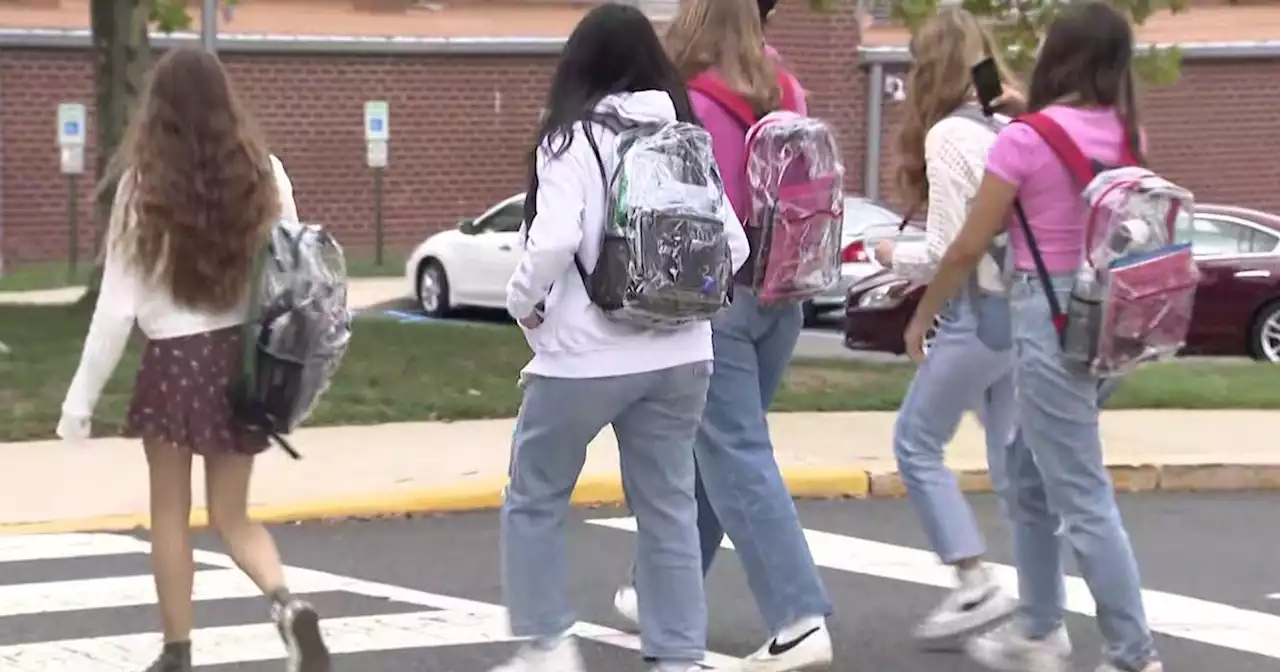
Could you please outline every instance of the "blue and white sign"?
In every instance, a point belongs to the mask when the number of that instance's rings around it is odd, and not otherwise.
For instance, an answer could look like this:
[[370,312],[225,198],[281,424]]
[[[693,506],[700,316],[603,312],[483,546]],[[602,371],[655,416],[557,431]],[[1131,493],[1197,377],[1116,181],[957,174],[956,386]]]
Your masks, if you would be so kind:
[[74,146],[82,146],[86,144],[86,126],[85,121],[86,117],[85,106],[77,103],[63,103],[58,106],[57,117],[57,137],[59,146],[63,147]]
[[389,141],[389,107],[386,101],[367,101],[364,106],[365,136],[367,142]]

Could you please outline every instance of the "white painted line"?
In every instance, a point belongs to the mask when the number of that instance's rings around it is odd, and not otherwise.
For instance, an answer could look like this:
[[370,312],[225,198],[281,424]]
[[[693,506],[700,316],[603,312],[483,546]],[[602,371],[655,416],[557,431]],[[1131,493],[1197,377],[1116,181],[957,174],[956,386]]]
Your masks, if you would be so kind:
[[[0,617],[55,612],[118,608],[154,604],[157,600],[153,578],[149,575],[140,575],[51,582],[0,585]],[[261,597],[261,591],[243,572],[233,569],[196,571],[193,598],[198,601]],[[342,590],[344,584],[340,579],[307,573],[291,573],[286,576],[294,593],[312,593]]]
[[[326,619],[321,622],[331,651],[338,654],[495,643],[520,641],[510,635],[505,608],[497,605],[295,567],[284,568],[291,587],[298,594],[341,591],[435,609],[417,613]],[[39,670],[43,672],[135,672],[151,662],[160,643],[159,635],[147,633],[0,646],[0,670]],[[154,589],[149,575],[86,580],[0,586],[0,616],[87,609],[100,609],[155,603]],[[234,664],[281,659],[285,655],[273,625],[267,623],[198,629],[193,635],[194,659],[196,666]],[[110,534],[11,537],[1,540],[0,558],[74,557],[77,549],[87,556],[149,552],[149,544],[127,536]],[[206,600],[251,597],[259,593],[227,555],[196,550],[193,557],[198,563],[223,568],[197,572],[195,599]],[[578,637],[636,651],[642,650],[637,636],[588,623],[578,623],[573,630]],[[704,663],[711,669],[730,669],[742,664],[740,659],[709,653]]]
[[149,544],[129,536],[109,534],[39,534],[33,535],[0,536],[0,563],[113,555],[149,553]]
[[814,337],[822,339],[844,341],[844,334],[838,332],[822,329],[807,328],[802,331],[802,336],[810,337]]
[[[1150,627],[1155,632],[1179,638],[1280,659],[1280,616],[1247,610],[1228,605],[1161,591],[1143,590],[1143,599]],[[815,561],[820,567],[925,585],[949,588],[954,585],[954,571],[939,563],[935,555],[927,551],[825,532],[806,530],[805,534]],[[1078,577],[1066,577],[1066,610],[1089,616],[1094,615],[1096,606],[1084,581]],[[607,518],[588,521],[596,525],[631,532],[635,531],[635,518]],[[1016,594],[1017,579],[1015,568],[992,563],[991,567],[1003,583]],[[732,548],[732,544],[726,539],[722,547]]]
[[1280,600],[1280,593],[1273,593],[1275,594],[1268,595],[1267,598],[1270,599],[1276,600]]

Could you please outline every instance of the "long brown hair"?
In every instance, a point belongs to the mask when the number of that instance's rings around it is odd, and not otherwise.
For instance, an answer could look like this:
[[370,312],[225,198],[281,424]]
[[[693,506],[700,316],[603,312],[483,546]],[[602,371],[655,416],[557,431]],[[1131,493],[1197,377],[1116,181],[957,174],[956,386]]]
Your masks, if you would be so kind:
[[1141,143],[1140,119],[1136,98],[1133,58],[1135,53],[1133,29],[1126,17],[1107,3],[1093,1],[1068,5],[1050,26],[1033,71],[1028,101],[1029,111],[1038,111],[1054,103],[1114,108],[1124,124],[1127,144],[1134,157],[1145,164]]
[[908,208],[919,207],[928,201],[928,188],[924,152],[926,136],[930,128],[975,97],[971,68],[984,58],[993,58],[1005,88],[1018,88],[1018,81],[1004,61],[991,35],[970,12],[958,7],[943,7],[913,34],[910,44],[912,64],[907,78],[903,120],[897,140],[899,162],[896,177],[898,194]]
[[760,6],[752,0],[687,0],[680,5],[680,11],[669,27],[666,37],[667,48],[681,75],[688,80],[711,68],[717,68],[729,87],[744,97],[759,112],[773,111],[781,104],[782,93],[773,61],[766,52],[760,17]]
[[236,308],[247,294],[254,256],[264,242],[267,228],[280,214],[280,201],[269,152],[235,95],[217,57],[188,47],[170,50],[154,65],[149,82],[119,149],[108,166],[104,183],[125,180],[118,194],[127,194],[127,202],[116,207],[124,214],[118,240],[141,271],[169,289],[176,304],[196,310],[223,311]]

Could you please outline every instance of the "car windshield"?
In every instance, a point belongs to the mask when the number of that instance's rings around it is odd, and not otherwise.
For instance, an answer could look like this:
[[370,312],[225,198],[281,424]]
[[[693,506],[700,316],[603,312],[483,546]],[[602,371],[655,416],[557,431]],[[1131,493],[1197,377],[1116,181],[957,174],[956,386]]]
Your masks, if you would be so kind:
[[883,237],[895,234],[902,219],[900,215],[888,209],[862,198],[846,198],[844,206],[843,237],[847,239],[866,236]]

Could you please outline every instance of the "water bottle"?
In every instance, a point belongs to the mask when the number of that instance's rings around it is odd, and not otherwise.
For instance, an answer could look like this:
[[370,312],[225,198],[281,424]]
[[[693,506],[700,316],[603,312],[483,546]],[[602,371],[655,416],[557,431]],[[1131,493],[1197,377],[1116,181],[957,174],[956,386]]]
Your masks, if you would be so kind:
[[1082,264],[1076,275],[1076,279],[1069,297],[1067,309],[1067,318],[1062,343],[1063,358],[1070,364],[1086,369],[1091,365],[1097,355],[1097,350],[1102,317],[1102,287],[1093,268],[1086,264]]

